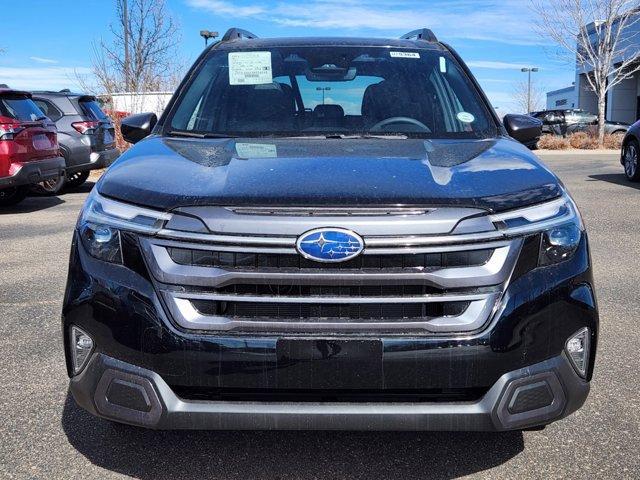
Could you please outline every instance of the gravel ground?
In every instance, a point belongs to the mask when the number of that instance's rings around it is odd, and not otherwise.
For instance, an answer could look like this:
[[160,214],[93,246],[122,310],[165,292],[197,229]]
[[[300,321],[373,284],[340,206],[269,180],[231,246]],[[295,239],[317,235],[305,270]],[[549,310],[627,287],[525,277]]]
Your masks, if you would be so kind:
[[640,186],[626,182],[615,154],[541,154],[549,166],[558,173],[578,201],[589,229],[601,315],[601,336],[592,392],[585,406],[577,413],[538,432],[493,434],[475,433],[214,432],[156,432],[112,424],[92,417],[77,407],[67,392],[59,319],[72,229],[80,207],[90,187],[58,197],[32,197],[15,209],[0,211],[0,361],[0,412],[0,478],[52,479],[91,478],[277,478],[281,479],[342,478],[455,478],[467,475],[474,478],[640,478],[640,362],[637,348],[640,343],[640,329],[636,327],[640,311],[639,279],[640,255]]

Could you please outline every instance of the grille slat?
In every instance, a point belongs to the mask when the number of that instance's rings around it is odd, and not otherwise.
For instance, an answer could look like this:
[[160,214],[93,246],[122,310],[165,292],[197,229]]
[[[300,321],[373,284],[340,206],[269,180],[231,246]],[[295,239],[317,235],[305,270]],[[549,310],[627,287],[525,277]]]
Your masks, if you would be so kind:
[[221,252],[173,247],[167,247],[168,254],[174,262],[180,265],[185,265],[216,268],[230,268],[243,270],[254,269],[283,269],[302,270],[307,269],[338,270],[394,270],[461,267],[466,266],[479,266],[485,264],[491,256],[493,249],[487,249],[451,252],[389,255],[363,255],[347,261],[338,263],[321,263],[312,261],[296,254],[276,254],[233,252]]

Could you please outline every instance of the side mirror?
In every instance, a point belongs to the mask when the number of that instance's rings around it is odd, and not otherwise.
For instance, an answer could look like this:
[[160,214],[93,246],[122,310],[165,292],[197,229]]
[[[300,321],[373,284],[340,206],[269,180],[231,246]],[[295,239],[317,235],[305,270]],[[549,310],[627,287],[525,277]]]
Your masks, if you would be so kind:
[[525,144],[529,144],[537,140],[541,136],[542,130],[542,123],[539,119],[526,115],[508,114],[504,116],[503,123],[509,135],[521,143]]
[[157,122],[157,117],[155,113],[142,113],[129,116],[122,119],[121,124],[121,130],[123,138],[128,142],[133,144],[143,139],[150,134]]

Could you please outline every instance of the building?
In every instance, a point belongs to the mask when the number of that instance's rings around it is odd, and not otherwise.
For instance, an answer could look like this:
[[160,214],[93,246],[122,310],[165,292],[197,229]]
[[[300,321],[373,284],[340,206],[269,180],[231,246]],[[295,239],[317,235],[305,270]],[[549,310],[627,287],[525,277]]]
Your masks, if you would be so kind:
[[131,93],[126,92],[101,95],[99,96],[103,103],[104,109],[129,114],[133,114],[147,112],[153,112],[160,116],[173,94],[173,92],[167,92],[159,91],[157,92]]
[[[640,118],[640,72],[636,72],[609,90],[606,100],[605,115],[607,120],[627,123],[631,124]],[[591,69],[577,66],[575,74],[575,81],[573,86],[553,91],[547,93],[547,109],[566,108],[576,108],[596,114],[598,109],[596,96],[589,86],[586,76]],[[631,20],[628,27],[622,33],[618,50],[624,50],[626,58],[630,56],[636,58],[640,61],[640,19],[637,21]],[[594,31],[594,24],[587,25],[587,30]]]
[[546,95],[547,96],[546,105],[547,110],[577,108],[577,102],[575,85],[548,92]]

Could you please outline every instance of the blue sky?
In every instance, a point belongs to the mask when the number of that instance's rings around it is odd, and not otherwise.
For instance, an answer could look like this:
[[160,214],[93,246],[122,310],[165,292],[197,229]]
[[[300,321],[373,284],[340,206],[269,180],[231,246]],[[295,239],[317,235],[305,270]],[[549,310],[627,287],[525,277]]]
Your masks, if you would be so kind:
[[[540,86],[549,91],[570,85],[574,77],[573,69],[549,56],[550,45],[546,45],[535,32],[535,20],[526,0],[451,0],[433,1],[381,0],[375,1],[353,0],[284,0],[268,1],[248,0],[238,1],[216,0],[166,0],[168,9],[178,22],[181,36],[179,52],[186,64],[191,64],[203,47],[203,41],[199,34],[200,29],[223,31],[232,26],[244,27],[260,36],[310,36],[314,35],[396,37],[413,29],[426,26],[432,29],[439,38],[453,46],[468,64],[495,106],[502,110],[513,109],[512,94],[514,83],[526,77],[519,69],[524,66],[537,66],[541,72],[533,74]],[[115,16],[114,0],[24,0],[3,3],[0,42],[0,83],[7,83],[14,88],[33,89],[78,88],[74,73],[90,75],[92,42],[109,39],[108,26]]]

